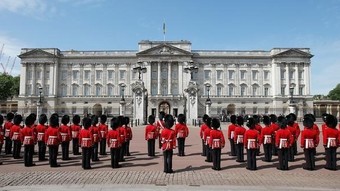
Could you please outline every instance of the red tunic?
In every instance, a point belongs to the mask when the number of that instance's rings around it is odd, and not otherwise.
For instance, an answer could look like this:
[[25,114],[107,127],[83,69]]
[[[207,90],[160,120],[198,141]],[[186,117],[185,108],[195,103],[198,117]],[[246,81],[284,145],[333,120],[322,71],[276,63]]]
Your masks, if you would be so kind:
[[293,138],[293,142],[296,141],[297,141],[296,132],[296,128],[293,126],[289,126],[288,124],[287,128],[291,133],[294,139]]
[[301,148],[305,148],[306,144],[306,139],[312,139],[314,146],[312,147],[317,147],[319,143],[319,136],[316,131],[312,130],[314,129],[309,129],[305,128],[304,129],[301,134],[301,138],[300,143]]
[[320,132],[319,128],[315,123],[313,126],[313,130],[315,130],[319,136]]
[[276,123],[272,123],[270,126],[272,129],[274,133],[280,129],[278,124]]
[[154,139],[158,138],[157,137],[157,127],[153,125],[150,124],[146,126],[145,131],[145,140]]
[[39,124],[36,126],[37,136],[36,134],[37,138],[37,141],[45,141],[45,133],[47,129],[47,126],[45,125]]
[[0,127],[0,145],[3,144],[4,138],[4,129],[2,125]]
[[166,128],[164,128],[161,134],[162,147],[161,147],[163,151],[165,150],[169,150],[177,148],[176,147],[176,135],[174,130]]
[[[258,148],[259,137],[259,132],[255,129],[248,129],[244,134],[244,147],[250,149],[254,149]],[[249,142],[249,146],[248,144],[248,140],[249,141],[251,140],[253,141]]]
[[127,134],[126,129],[122,126],[120,127],[118,127],[117,130],[119,132],[120,138],[121,141],[124,142],[126,141]]
[[206,145],[208,145],[210,141],[210,134],[211,128],[207,127],[204,132],[203,135],[203,139]]
[[279,129],[276,133],[275,137],[275,141],[276,147],[279,147],[280,143],[280,139],[286,139],[287,141],[287,146],[288,148],[292,145],[293,141],[294,140],[292,135],[290,131],[287,129]]
[[133,136],[131,127],[127,126],[125,126],[126,132],[126,140],[132,140],[132,138]]
[[61,125],[59,129],[60,134],[62,138],[62,142],[67,142],[71,140],[71,131],[69,126],[65,125]]
[[238,126],[234,124],[230,124],[228,127],[228,139],[234,139],[234,134],[235,128]]
[[20,133],[21,133],[20,136],[21,142],[25,145],[34,145],[34,144],[36,141],[36,137],[34,131],[34,129],[30,127],[27,127],[26,125],[26,127],[22,129]]
[[107,139],[107,145],[111,148],[117,148],[121,147],[122,143],[126,140],[122,140],[121,136],[120,135],[118,130],[110,130],[109,132],[108,130]]
[[[273,142],[273,130],[271,126],[266,126],[261,130],[261,134],[259,142],[260,144],[264,144],[265,137],[269,136],[268,137],[268,141],[267,139],[268,142],[270,138],[270,142],[274,143]],[[269,144],[271,143],[266,143]]]
[[[246,129],[242,126],[237,125],[237,128],[236,126],[235,131],[234,142],[238,144],[239,143],[243,143],[244,139],[244,135],[246,131]],[[240,137],[239,139],[237,138]]]
[[11,125],[10,132],[10,138],[13,140],[21,140],[20,136],[21,126],[19,125],[13,125],[12,127]]
[[200,135],[201,139],[204,139],[204,133],[205,129],[210,128],[204,123],[203,123],[200,128]]
[[260,133],[261,133],[262,127],[260,124],[255,124],[255,130],[256,130]]
[[338,147],[339,141],[339,132],[338,130],[334,128],[335,129],[331,128],[327,127],[328,128],[325,128],[324,136],[323,138],[323,142],[324,146],[327,146],[328,140],[330,138],[335,138],[335,140],[337,144]]
[[59,145],[59,142],[60,144],[62,138],[61,137],[59,130],[57,128],[49,127],[48,128],[45,133],[45,143],[48,145]]
[[183,138],[188,137],[189,133],[189,130],[186,124],[178,123],[175,126],[175,133],[178,138]]
[[71,127],[71,135],[72,139],[78,139],[79,138],[79,134],[81,129],[81,126],[76,124],[72,124]]
[[101,135],[101,138],[106,139],[106,138],[108,131],[108,125],[100,123],[98,127],[98,129]]
[[100,141],[101,139],[101,135],[99,131],[99,128],[96,126],[91,126],[89,129],[93,136],[93,142],[96,143]]
[[4,125],[5,132],[4,136],[6,137],[10,137],[10,130],[11,128],[14,124],[10,121],[6,121]]
[[79,145],[83,148],[87,148],[92,147],[93,141],[93,136],[90,130],[88,129],[81,129],[79,132]]
[[[214,149],[215,148],[223,148],[225,145],[225,139],[223,134],[222,131],[218,130],[214,130],[214,129],[210,131],[210,135],[209,146],[210,147]],[[216,145],[217,140],[218,142]]]
[[299,124],[295,122],[293,126],[296,130],[296,133],[295,135],[296,141],[299,137],[301,132],[300,129]]

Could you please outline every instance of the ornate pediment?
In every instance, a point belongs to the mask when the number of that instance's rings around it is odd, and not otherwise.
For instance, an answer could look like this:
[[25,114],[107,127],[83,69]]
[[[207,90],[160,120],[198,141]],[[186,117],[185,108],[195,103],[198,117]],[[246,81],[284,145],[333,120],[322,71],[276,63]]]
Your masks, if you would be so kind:
[[273,57],[282,57],[299,58],[307,58],[305,57],[309,58],[313,57],[313,55],[306,52],[302,51],[298,49],[290,49],[285,51],[284,51],[277,54],[273,55]]
[[[28,51],[19,55],[18,57],[23,58],[53,58],[54,56],[55,55],[51,53],[43,50],[41,49],[34,49],[29,51]],[[57,53],[56,51],[55,53]]]
[[168,44],[163,44],[156,46],[146,50],[140,51],[142,52],[137,53],[137,55],[142,56],[148,56],[152,55],[161,56],[168,56],[172,55],[177,56],[191,56],[192,54],[192,53],[182,49],[176,47]]

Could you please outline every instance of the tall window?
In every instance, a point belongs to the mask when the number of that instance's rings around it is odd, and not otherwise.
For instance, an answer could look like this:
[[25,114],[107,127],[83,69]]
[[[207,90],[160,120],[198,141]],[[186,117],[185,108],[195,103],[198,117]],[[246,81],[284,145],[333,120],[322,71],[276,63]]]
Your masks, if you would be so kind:
[[210,80],[210,70],[204,70],[205,81],[206,80]]
[[33,71],[29,70],[27,72],[27,79],[30,80],[32,79],[32,72]]
[[233,70],[229,70],[228,73],[229,75],[229,79],[232,80],[234,79],[234,71]]
[[257,88],[258,90],[257,86],[254,85],[253,88],[253,96],[257,96]]
[[32,95],[32,85],[30,84],[26,86],[26,94],[28,95]]
[[100,96],[101,94],[101,85],[96,85],[96,96]]
[[302,70],[300,70],[298,74],[298,78],[301,79],[303,79],[303,75],[304,71]]
[[62,70],[61,72],[61,76],[62,80],[67,80],[67,70]]
[[217,80],[222,80],[222,76],[223,72],[222,70],[217,70]]
[[86,84],[84,86],[84,96],[89,96],[90,94],[90,85]]
[[299,88],[299,95],[303,95],[303,92],[304,88],[305,87],[301,86]]
[[234,92],[234,90],[233,86],[230,85],[229,88],[229,96],[233,96]]
[[294,72],[294,70],[290,70],[289,73],[289,79],[294,79],[295,70]]
[[241,87],[241,92],[240,92],[242,97],[245,96],[246,90],[246,88],[243,84]]
[[221,96],[222,92],[222,87],[223,86],[219,85],[217,87],[217,96]]
[[254,70],[252,72],[252,76],[253,80],[257,80],[258,78],[258,71]]
[[79,71],[77,70],[73,70],[72,72],[73,80],[78,80],[79,78]]
[[281,95],[284,96],[285,96],[285,86],[281,86]]
[[62,85],[61,88],[61,96],[63,96],[63,97],[67,95],[67,85]]
[[48,70],[44,71],[46,72],[45,75],[45,79],[49,80],[50,78],[50,71]]
[[285,79],[285,70],[283,69],[281,69],[281,79]]
[[125,70],[121,70],[119,71],[120,73],[120,80],[126,79],[125,78]]
[[108,96],[112,96],[113,94],[113,85],[109,84],[107,87],[108,89],[107,90],[107,94]]
[[113,80],[114,78],[114,71],[112,70],[108,70],[108,78],[109,80]]
[[96,70],[96,80],[101,80],[102,78],[102,71],[100,70]]
[[72,96],[78,96],[78,85],[74,84],[72,86]]
[[40,74],[42,74],[41,70],[38,70],[36,73],[37,76],[36,77],[37,79],[41,79],[42,75]]
[[48,96],[49,94],[49,88],[50,86],[46,84],[45,83],[44,90],[44,95]]
[[84,79],[86,80],[90,80],[90,70],[85,70],[84,73]]
[[269,94],[269,89],[270,88],[266,87],[264,89],[264,95],[266,98]]
[[269,80],[269,71],[264,71],[264,80]]
[[240,76],[241,80],[245,80],[246,76],[245,78],[246,72],[245,70],[241,70],[240,72]]

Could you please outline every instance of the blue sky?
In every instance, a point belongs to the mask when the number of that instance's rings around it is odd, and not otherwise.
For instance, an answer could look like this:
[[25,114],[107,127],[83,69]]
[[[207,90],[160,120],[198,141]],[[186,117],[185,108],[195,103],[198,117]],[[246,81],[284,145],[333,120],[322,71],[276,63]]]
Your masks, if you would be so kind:
[[[62,50],[137,50],[139,40],[163,40],[162,23],[166,21],[166,40],[188,40],[192,42],[192,49],[205,49],[212,50],[216,49],[229,50],[268,50],[278,47],[311,48],[313,56],[312,61],[312,94],[326,94],[340,82],[340,0],[286,0],[282,1],[268,0],[234,0],[138,0],[0,0],[0,45],[5,44],[1,62],[6,64],[9,56],[11,56],[7,71],[14,61],[14,57],[19,54],[21,48],[58,48]],[[17,58],[12,74],[20,74],[20,63]]]

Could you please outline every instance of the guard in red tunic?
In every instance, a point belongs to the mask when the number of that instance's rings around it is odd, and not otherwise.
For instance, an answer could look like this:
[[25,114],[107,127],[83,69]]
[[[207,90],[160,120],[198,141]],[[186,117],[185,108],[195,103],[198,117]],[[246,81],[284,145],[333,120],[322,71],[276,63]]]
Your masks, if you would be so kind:
[[117,129],[118,131],[120,136],[121,144],[119,156],[120,162],[121,162],[125,161],[124,157],[126,141],[126,129],[124,127],[124,120],[125,122],[124,116],[118,116],[119,123],[119,127]]
[[289,115],[286,116],[288,127],[287,125],[287,129],[291,132],[292,136],[292,144],[288,151],[288,160],[289,162],[293,162],[295,157],[294,156],[294,143],[296,146],[297,139],[296,134],[297,136],[296,127],[294,127],[295,121],[293,116],[289,114]]
[[[275,137],[276,133],[280,128],[277,122],[278,120],[277,116],[274,114],[272,114],[268,117],[270,117],[272,132],[273,130],[273,138],[275,141]],[[275,142],[273,142],[272,151],[272,155],[276,155],[275,156],[279,153],[277,153],[277,148],[275,144]]]
[[280,116],[278,120],[279,120],[279,124],[278,122],[280,128],[281,129],[277,130],[275,137],[275,144],[277,148],[279,162],[279,166],[278,169],[281,170],[288,170],[288,151],[293,141],[292,142],[293,137],[291,133],[287,128],[287,120],[282,116]]
[[254,121],[258,120],[253,118],[248,118],[247,122],[246,124],[249,129],[247,130],[246,131],[244,135],[244,145],[247,151],[247,167],[245,167],[249,170],[257,170],[256,159],[258,149],[259,145],[259,134],[258,130],[255,129],[256,122]]
[[[297,117],[296,114],[292,113],[288,114],[291,116],[293,121],[294,121],[293,127],[294,127],[296,131],[295,132],[295,139],[298,140],[299,137],[301,132],[299,125],[296,121],[297,121]],[[293,151],[294,155],[297,155],[297,141],[296,141],[295,141],[292,146],[293,147]]]
[[220,122],[219,119],[215,118],[213,118],[211,122],[212,129],[210,132],[210,138],[209,143],[210,147],[212,150],[212,155],[213,165],[212,169],[215,170],[221,170],[221,149],[224,148],[225,144],[225,139],[223,134],[221,130],[219,130],[220,126]]
[[101,135],[100,146],[100,150],[99,154],[101,155],[105,155],[107,154],[106,151],[106,138],[108,131],[108,125],[106,124],[107,118],[107,116],[105,115],[101,115],[100,118],[100,122],[98,128]]
[[22,128],[22,126],[20,125],[23,120],[21,115],[15,115],[14,119],[13,120],[14,124],[15,125],[11,126],[10,133],[10,137],[13,142],[13,157],[14,159],[18,159],[23,158],[20,155],[22,145],[20,137],[20,132]]
[[81,129],[80,123],[80,119],[81,120],[79,115],[75,115],[74,117],[73,115],[72,122],[73,124],[71,126],[71,132],[72,142],[73,150],[72,148],[73,155],[80,155],[79,148],[79,133]]
[[[329,114],[325,113],[321,115],[323,116],[322,117],[323,123],[321,127],[322,129],[322,137],[326,136],[324,135],[325,131],[325,130],[327,127],[326,123],[327,117]],[[326,154],[326,149],[325,152]]]
[[111,120],[110,127],[111,125],[112,130],[108,131],[107,139],[107,143],[110,149],[111,159],[111,167],[114,168],[118,168],[122,166],[120,164],[119,166],[120,156],[120,148],[122,144],[123,141],[120,136],[118,128],[121,124],[120,119],[116,117],[113,117]]
[[5,138],[5,154],[12,154],[12,141],[10,135],[10,130],[13,125],[13,122],[12,121],[14,117],[14,115],[11,111],[10,113],[8,113],[6,117],[6,121],[4,125],[4,130],[5,130],[4,134]]
[[147,140],[148,152],[148,156],[155,156],[155,140],[157,137],[157,127],[154,125],[155,121],[155,117],[152,115],[151,114],[148,118],[149,126],[148,124],[145,128],[145,140]]
[[312,130],[314,123],[312,119],[307,116],[306,118],[305,116],[303,122],[304,128],[303,132],[302,130],[301,139],[301,148],[303,148],[306,162],[304,166],[303,165],[303,169],[310,170],[315,170],[315,161],[314,148],[316,148],[318,146],[319,142],[319,136],[316,132]]
[[159,113],[159,119],[156,123],[157,131],[158,131],[159,141],[159,148],[161,149],[162,144],[161,142],[161,138],[160,138],[162,130],[166,127],[164,127],[164,121],[165,113],[166,112],[162,111],[160,112]]
[[211,120],[212,120],[209,116],[206,120],[205,125],[206,123],[207,127],[204,132],[203,135],[204,140],[206,149],[205,148],[206,152],[206,160],[204,161],[208,162],[212,162],[212,151],[210,146],[209,145],[210,138],[211,124]]
[[61,120],[62,125],[61,125],[59,129],[62,140],[62,144],[61,142],[62,148],[62,160],[70,160],[69,153],[69,145],[71,138],[71,130],[69,125],[70,119],[71,118],[67,115],[64,115]]
[[51,167],[57,167],[61,166],[57,163],[57,158],[59,145],[62,139],[60,133],[58,129],[59,125],[59,118],[58,114],[55,113],[51,115],[50,120],[49,126],[45,133],[45,143],[47,144],[49,152],[49,163]]
[[165,127],[162,131],[161,136],[162,147],[160,148],[163,150],[164,162],[164,172],[167,173],[173,173],[172,165],[173,149],[177,148],[176,147],[176,136],[175,131],[171,129],[174,125],[174,119],[172,115],[166,115],[165,118],[164,123],[165,121]]
[[239,162],[245,162],[244,159],[244,134],[246,130],[243,126],[244,124],[244,118],[242,116],[238,116],[237,119],[237,127],[235,129],[235,134],[234,139],[236,151],[237,158],[236,161]]
[[177,120],[178,118],[178,122],[175,126],[175,132],[177,137],[178,145],[178,156],[185,156],[184,147],[185,149],[185,142],[186,136],[187,138],[189,134],[189,130],[185,122],[186,122],[186,116],[183,114],[179,114]]
[[271,162],[272,158],[272,147],[274,142],[273,135],[273,130],[271,126],[270,127],[271,123],[269,116],[264,116],[263,118],[263,122],[265,126],[263,129],[262,127],[260,139],[260,144],[263,144],[264,156],[265,156],[264,161],[267,162]]
[[39,123],[36,127],[37,134],[38,150],[39,161],[43,161],[48,160],[45,158],[46,152],[45,134],[45,133],[47,129],[47,126],[45,125],[47,121],[47,116],[45,114],[41,114],[39,118]]
[[101,139],[101,135],[97,126],[98,122],[98,117],[94,115],[93,115],[91,119],[93,121],[91,122],[92,126],[91,125],[90,130],[93,136],[93,142],[92,157],[92,161],[99,161],[98,154],[98,147],[99,149],[98,143],[99,143]]
[[35,162],[34,164],[33,162],[34,144],[36,140],[36,136],[33,130],[32,126],[34,125],[35,119],[32,115],[29,115],[25,120],[25,124],[26,126],[21,130],[20,135],[21,141],[24,146],[24,164],[26,167],[35,166]]
[[[2,115],[0,115],[0,155],[1,153],[2,147],[4,140],[4,130],[3,125],[4,119]],[[0,160],[0,165],[2,165],[3,164]]]
[[228,136],[227,136],[229,140],[230,144],[230,150],[231,148],[229,156],[236,156],[235,146],[234,137],[235,133],[234,132],[237,125],[236,122],[236,117],[237,119],[236,115],[231,115],[230,120],[231,124],[228,127]]
[[133,136],[131,127],[129,126],[130,122],[130,118],[128,117],[124,117],[125,124],[124,126],[126,130],[126,136],[125,140],[126,144],[125,152],[125,156],[131,156],[130,151],[130,141],[131,141]]
[[200,128],[200,137],[202,140],[202,154],[200,155],[205,156],[206,156],[206,148],[204,138],[204,132],[207,127],[208,129],[207,123],[206,125],[207,119],[210,117],[206,114],[204,114],[202,119],[203,121],[203,123]]
[[336,117],[332,115],[328,115],[326,121],[327,128],[325,128],[325,130],[323,140],[323,144],[325,148],[326,152],[326,164],[325,168],[329,170],[336,170],[337,165],[336,162],[337,162],[336,151],[339,145],[339,132],[336,128],[338,122],[337,121]]
[[84,128],[79,131],[79,145],[81,146],[82,150],[82,168],[85,169],[91,169],[90,160],[91,160],[93,141],[93,136],[90,130],[89,129],[91,126],[91,119],[87,117],[86,117],[84,118],[83,119],[83,123],[82,123]]
[[[253,117],[255,124],[255,131],[256,129],[259,133],[260,136],[262,130],[262,126],[260,124],[260,117],[257,115],[253,115]],[[259,146],[256,152],[256,155],[259,156],[260,154],[260,148]]]

